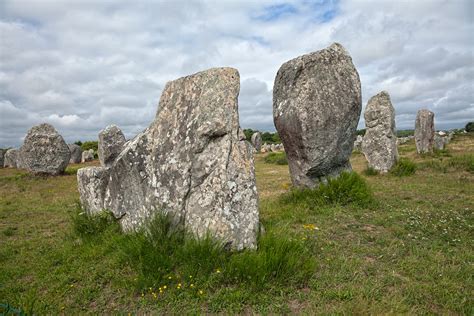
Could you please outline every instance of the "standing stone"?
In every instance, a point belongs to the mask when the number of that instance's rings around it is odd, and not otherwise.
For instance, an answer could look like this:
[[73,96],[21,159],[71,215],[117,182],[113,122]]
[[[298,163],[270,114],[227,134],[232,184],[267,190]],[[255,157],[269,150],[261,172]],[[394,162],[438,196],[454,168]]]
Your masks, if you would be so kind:
[[126,141],[125,137],[121,130],[115,125],[110,125],[103,130],[99,132],[98,150],[98,154],[100,162],[103,167],[110,167],[116,158],[120,153]]
[[397,140],[395,126],[395,111],[392,105],[389,94],[385,91],[383,91],[369,99],[364,115],[366,130],[362,143],[362,150],[368,162],[369,167],[381,172],[388,172],[398,160],[398,155]]
[[251,142],[257,152],[260,152],[262,146],[262,142],[261,133],[259,132],[255,132],[251,137]]
[[275,79],[273,94],[273,115],[276,128],[282,140],[288,159],[290,172],[293,186],[313,187],[322,182],[326,182],[328,177],[337,177],[342,171],[351,170],[349,159],[352,151],[361,110],[361,87],[358,73],[352,62],[351,57],[340,44],[335,43],[326,49],[298,57],[283,64],[280,68]]
[[52,125],[45,123],[33,127],[28,131],[23,144],[20,150],[19,156],[23,167],[33,174],[44,174],[57,175],[64,172],[70,160],[70,153],[69,148],[60,134],[55,129]]
[[93,161],[94,159],[94,151],[93,149],[89,149],[82,152],[81,163],[87,162],[89,161]]
[[[239,74],[234,68],[215,68],[172,81],[167,83],[160,99],[159,108],[154,121],[146,130],[127,143],[110,168],[78,173],[79,192],[89,191],[100,192],[105,188],[105,197],[102,204],[100,194],[93,198],[95,210],[102,206],[112,212],[125,230],[137,229],[156,213],[169,213],[177,221],[199,237],[205,236],[208,232],[225,242],[226,246],[233,249],[255,248],[259,222],[258,202],[252,146],[247,142],[238,122],[238,112]],[[96,176],[96,172],[107,173],[108,181],[91,181],[86,179],[91,177],[103,179],[102,175]],[[81,193],[82,199],[88,200],[87,194]],[[84,202],[84,208],[93,207]],[[91,189],[83,188],[87,184]]]
[[449,139],[448,136],[442,137],[444,136],[440,136],[437,134],[435,134],[433,144],[434,148],[435,148],[438,150],[443,150],[448,143],[449,143]]
[[0,149],[0,168],[3,168],[4,166],[4,158],[6,151],[6,149]]
[[108,181],[108,174],[105,168],[101,167],[88,167],[86,168],[82,168],[77,171],[78,190],[80,194],[80,199],[83,207],[91,214],[99,212],[104,210],[104,206],[105,192],[107,187]]
[[433,151],[434,135],[435,132],[434,127],[434,113],[426,109],[421,109],[417,113],[415,125],[415,141],[418,154],[419,153],[429,153]]
[[13,148],[6,150],[4,157],[4,161],[3,166],[6,168],[16,168],[18,167],[19,153],[18,149]]
[[354,146],[353,150],[357,151],[361,151],[362,149],[362,145],[363,137],[361,135],[357,135],[356,140],[354,142]]
[[79,145],[75,144],[68,144],[68,147],[70,151],[71,155],[69,163],[75,164],[80,163],[81,163],[82,155],[82,149]]

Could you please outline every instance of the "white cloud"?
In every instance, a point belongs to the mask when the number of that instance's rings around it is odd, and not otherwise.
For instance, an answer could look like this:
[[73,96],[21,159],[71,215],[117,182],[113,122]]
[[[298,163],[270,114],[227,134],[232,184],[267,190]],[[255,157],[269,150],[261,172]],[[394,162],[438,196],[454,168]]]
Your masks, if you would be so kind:
[[337,0],[273,2],[269,1],[58,1],[4,0],[0,5],[0,146],[18,146],[27,130],[35,123],[52,122],[69,142],[96,138],[98,131],[110,123],[118,124],[130,138],[152,122],[162,89],[167,81],[212,67],[228,66],[237,68],[241,73],[240,116],[242,126],[273,131],[272,112],[272,87],[275,74],[282,63],[301,54],[321,49],[335,41],[342,43],[351,54],[361,76],[364,103],[380,90],[388,90],[398,114],[397,121],[398,128],[411,128],[418,108],[426,107],[435,111],[437,125],[443,128],[463,126],[469,118],[474,119],[473,90],[474,68],[472,35],[474,31],[473,2],[436,0],[414,1],[391,1]]

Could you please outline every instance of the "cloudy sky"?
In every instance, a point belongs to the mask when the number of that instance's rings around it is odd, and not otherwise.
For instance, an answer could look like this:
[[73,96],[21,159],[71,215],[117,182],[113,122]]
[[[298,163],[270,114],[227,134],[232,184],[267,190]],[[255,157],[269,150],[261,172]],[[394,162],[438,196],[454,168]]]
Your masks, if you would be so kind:
[[[359,0],[271,1],[264,0],[244,1],[181,1],[15,0],[0,0],[0,147],[19,146],[29,127],[42,122],[52,123],[68,142],[96,139],[98,131],[112,122],[122,128],[128,138],[133,137],[153,120],[161,92],[166,82],[210,67],[229,66],[239,69],[241,77],[241,90],[239,100],[241,127],[273,131],[272,108],[272,86],[277,70],[283,62],[303,54],[321,49],[335,42],[341,43],[350,53],[361,77],[364,107],[369,97],[382,90],[389,91],[397,114],[397,128],[402,129],[413,128],[416,111],[422,107],[434,110],[436,127],[440,129],[463,127],[468,120],[474,120],[474,0],[365,1]],[[362,119],[358,127],[365,125]]]

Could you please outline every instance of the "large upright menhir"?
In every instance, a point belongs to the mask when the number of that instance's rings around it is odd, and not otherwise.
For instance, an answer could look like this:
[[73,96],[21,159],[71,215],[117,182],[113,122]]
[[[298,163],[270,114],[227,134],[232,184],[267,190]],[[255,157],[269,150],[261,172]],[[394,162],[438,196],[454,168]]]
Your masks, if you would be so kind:
[[414,132],[416,148],[418,153],[428,153],[433,152],[434,136],[435,131],[434,126],[434,113],[426,109],[420,109],[417,113],[415,124],[415,132]]
[[384,173],[389,171],[398,160],[398,155],[397,140],[395,126],[395,110],[391,102],[389,94],[385,91],[383,91],[369,99],[364,114],[366,128],[366,132],[363,138],[362,145],[362,150],[368,162],[368,166],[376,170]]
[[351,170],[349,159],[352,151],[361,110],[361,88],[359,76],[350,56],[340,44],[335,43],[326,49],[298,57],[283,64],[280,68],[275,79],[273,94],[273,113],[275,126],[282,140],[287,154],[292,181],[295,186],[312,187],[321,182],[326,182],[328,177],[338,176],[342,171]]
[[119,155],[113,160],[108,168],[102,167],[83,168],[78,171],[78,182],[83,206],[90,212],[106,209],[111,210],[126,231],[139,227],[158,211],[172,214],[177,221],[199,236],[203,236],[208,232],[224,241],[231,249],[255,248],[259,224],[258,202],[252,146],[245,140],[245,136],[239,125],[237,100],[240,88],[240,78],[237,70],[230,68],[214,68],[169,82],[163,90],[155,120],[147,129],[125,144]]

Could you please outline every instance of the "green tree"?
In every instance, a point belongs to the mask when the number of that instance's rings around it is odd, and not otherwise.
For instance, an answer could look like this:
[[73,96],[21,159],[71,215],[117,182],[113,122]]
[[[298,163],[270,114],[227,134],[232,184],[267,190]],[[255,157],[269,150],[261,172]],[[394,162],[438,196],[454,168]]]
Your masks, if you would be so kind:
[[474,122],[468,122],[465,127],[466,132],[474,132]]

